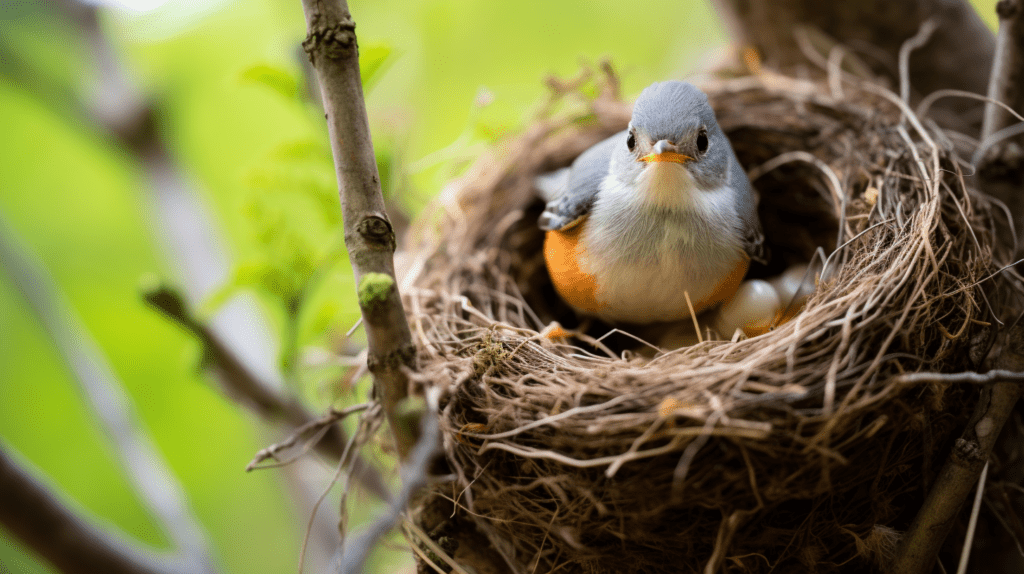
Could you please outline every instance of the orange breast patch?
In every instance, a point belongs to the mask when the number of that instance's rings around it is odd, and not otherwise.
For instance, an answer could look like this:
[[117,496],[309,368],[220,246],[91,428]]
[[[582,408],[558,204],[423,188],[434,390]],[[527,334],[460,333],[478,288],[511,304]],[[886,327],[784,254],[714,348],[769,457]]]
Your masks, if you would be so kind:
[[544,249],[545,259],[550,276],[557,291],[565,301],[577,309],[587,312],[597,312],[602,306],[596,298],[598,286],[594,276],[584,271],[581,266],[581,261],[587,254],[580,240],[586,225],[585,221],[566,230],[548,231],[545,236]]
[[722,281],[717,284],[708,298],[701,301],[694,301],[695,313],[700,313],[731,298],[738,289],[749,267],[749,258],[743,257],[734,268]]

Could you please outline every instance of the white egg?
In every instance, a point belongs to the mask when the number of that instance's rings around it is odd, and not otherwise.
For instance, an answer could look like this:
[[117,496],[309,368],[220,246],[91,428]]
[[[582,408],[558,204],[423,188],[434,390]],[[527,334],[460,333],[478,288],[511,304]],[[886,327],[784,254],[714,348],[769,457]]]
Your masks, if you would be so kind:
[[743,282],[731,299],[723,303],[713,318],[712,323],[718,333],[724,337],[731,337],[738,328],[750,335],[760,334],[768,329],[781,309],[780,297],[773,286],[767,281],[755,279]]
[[782,305],[788,307],[792,302],[796,306],[801,305],[814,291],[817,274],[807,274],[808,266],[805,264],[793,265],[782,274],[769,280],[771,284],[776,290]]

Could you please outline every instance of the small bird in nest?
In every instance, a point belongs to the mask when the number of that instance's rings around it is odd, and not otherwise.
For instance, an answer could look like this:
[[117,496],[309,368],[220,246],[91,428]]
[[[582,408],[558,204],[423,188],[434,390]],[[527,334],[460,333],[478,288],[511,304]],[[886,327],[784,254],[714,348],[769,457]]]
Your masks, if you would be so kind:
[[[545,232],[544,254],[549,274],[559,295],[579,313],[608,321],[640,324],[683,320],[730,300],[740,287],[751,261],[766,263],[767,252],[757,210],[757,196],[719,124],[704,92],[687,82],[670,81],[649,85],[637,99],[628,128],[588,149],[576,159],[570,168],[538,177],[536,184],[547,205],[538,223]],[[755,306],[755,315],[775,316],[778,298]]]

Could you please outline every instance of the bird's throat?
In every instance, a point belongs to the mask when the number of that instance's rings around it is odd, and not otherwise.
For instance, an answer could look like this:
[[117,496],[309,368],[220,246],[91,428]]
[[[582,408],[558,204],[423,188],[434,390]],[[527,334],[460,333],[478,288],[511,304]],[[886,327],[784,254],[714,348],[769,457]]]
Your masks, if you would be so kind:
[[691,204],[696,190],[694,180],[682,164],[668,162],[649,163],[638,180],[638,191],[644,201],[654,207],[665,209],[683,208]]

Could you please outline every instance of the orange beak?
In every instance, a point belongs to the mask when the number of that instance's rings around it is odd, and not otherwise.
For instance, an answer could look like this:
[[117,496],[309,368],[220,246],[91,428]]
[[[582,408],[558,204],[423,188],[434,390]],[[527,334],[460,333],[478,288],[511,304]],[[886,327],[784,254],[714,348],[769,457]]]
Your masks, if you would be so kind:
[[641,161],[650,163],[653,162],[670,162],[682,164],[692,160],[693,158],[679,153],[666,151],[659,154],[652,153],[638,159]]

